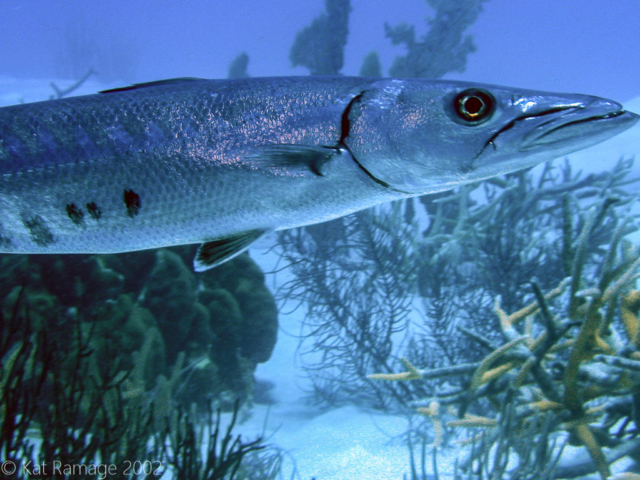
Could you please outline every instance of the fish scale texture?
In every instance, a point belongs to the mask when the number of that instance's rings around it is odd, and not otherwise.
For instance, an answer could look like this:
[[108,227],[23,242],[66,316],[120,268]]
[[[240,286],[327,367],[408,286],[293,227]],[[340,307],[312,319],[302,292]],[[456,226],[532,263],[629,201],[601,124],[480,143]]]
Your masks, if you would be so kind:
[[[113,252],[204,241],[245,227],[234,220],[241,211],[248,228],[262,221],[266,230],[275,222],[256,210],[256,195],[262,198],[292,190],[293,200],[297,193],[288,170],[257,164],[251,154],[253,147],[282,143],[289,144],[336,145],[340,137],[341,115],[351,97],[351,85],[321,83],[293,88],[291,80],[281,79],[248,86],[245,80],[230,82],[195,80],[147,86],[116,92],[0,109],[0,208],[4,215],[0,229],[7,251],[64,252]],[[34,234],[27,224],[35,218],[50,235],[50,242],[33,242]],[[139,207],[133,214],[125,196],[130,190],[139,197]],[[99,220],[88,215],[88,204],[96,204],[101,212]],[[68,209],[80,211],[79,221],[70,221]]]

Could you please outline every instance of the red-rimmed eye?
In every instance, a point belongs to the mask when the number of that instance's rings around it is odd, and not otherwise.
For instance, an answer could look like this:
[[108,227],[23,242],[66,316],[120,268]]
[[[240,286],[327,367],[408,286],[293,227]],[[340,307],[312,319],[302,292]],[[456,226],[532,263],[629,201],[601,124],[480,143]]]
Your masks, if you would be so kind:
[[492,114],[495,108],[495,102],[491,94],[483,90],[477,89],[469,89],[463,91],[457,95],[454,101],[454,109],[460,118],[471,124],[477,124],[488,119]]

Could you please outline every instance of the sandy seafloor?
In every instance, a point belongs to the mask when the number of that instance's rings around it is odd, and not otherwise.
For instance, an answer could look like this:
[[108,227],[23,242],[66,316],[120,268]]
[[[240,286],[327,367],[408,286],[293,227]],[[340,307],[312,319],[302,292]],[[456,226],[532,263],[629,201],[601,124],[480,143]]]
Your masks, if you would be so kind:
[[[255,404],[250,411],[243,414],[243,423],[236,429],[247,440],[263,435],[268,438],[267,443],[278,447],[287,453],[282,478],[288,480],[292,478],[303,480],[402,480],[404,475],[409,478],[409,453],[399,438],[408,427],[408,419],[402,416],[384,415],[352,406],[328,410],[313,406],[307,402],[308,386],[296,355],[297,338],[306,308],[302,307],[289,314],[286,308],[279,315],[280,328],[277,345],[270,360],[258,366],[256,377],[259,383],[267,382],[273,385],[268,393],[274,402],[270,405]],[[569,156],[574,171],[597,172],[611,167],[619,158],[635,156],[637,162],[633,169],[640,178],[640,123],[626,132],[603,143]],[[20,80],[0,76],[0,106],[49,99],[53,92],[47,80]],[[249,253],[265,272],[273,271],[277,261],[276,253],[267,253],[268,239]],[[464,453],[446,449],[439,454],[439,472],[442,479],[451,478],[455,456]],[[288,278],[287,270],[275,274],[267,274],[267,284],[273,291]],[[86,94],[114,86],[87,82],[76,94]],[[624,104],[628,110],[640,113],[640,96]],[[584,456],[582,449],[566,449],[563,458]],[[613,466],[613,473],[623,471],[627,462],[623,460]],[[640,232],[627,237],[640,244]],[[73,82],[56,81],[57,85],[63,88]],[[592,476],[583,478],[600,478]]]

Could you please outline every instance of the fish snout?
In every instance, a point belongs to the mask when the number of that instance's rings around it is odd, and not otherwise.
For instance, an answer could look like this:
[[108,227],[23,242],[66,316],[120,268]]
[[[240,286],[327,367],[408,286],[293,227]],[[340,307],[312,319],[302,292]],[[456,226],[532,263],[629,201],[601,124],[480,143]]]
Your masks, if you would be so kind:
[[598,143],[627,129],[640,119],[638,115],[624,110],[621,104],[607,99],[585,96],[583,101],[570,103],[562,106],[555,106],[540,113],[528,117],[524,120],[531,122],[531,129],[524,135],[521,147],[521,151],[542,147],[562,148],[572,145],[578,148],[583,148]]

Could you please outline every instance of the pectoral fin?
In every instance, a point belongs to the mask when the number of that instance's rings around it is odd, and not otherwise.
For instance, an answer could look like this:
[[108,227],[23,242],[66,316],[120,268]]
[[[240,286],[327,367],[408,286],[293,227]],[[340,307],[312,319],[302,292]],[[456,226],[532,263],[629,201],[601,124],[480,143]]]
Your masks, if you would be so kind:
[[343,149],[331,147],[300,145],[290,144],[276,144],[272,145],[267,145],[256,149],[255,153],[251,153],[249,157],[254,164],[271,168],[281,169],[287,173],[291,173],[306,174],[320,176],[325,175],[326,168],[328,163],[337,156],[343,153]]
[[214,240],[201,244],[197,252],[194,262],[194,267],[195,271],[200,272],[213,268],[233,258],[247,250],[251,244],[267,233],[265,230],[254,230],[239,234]]

